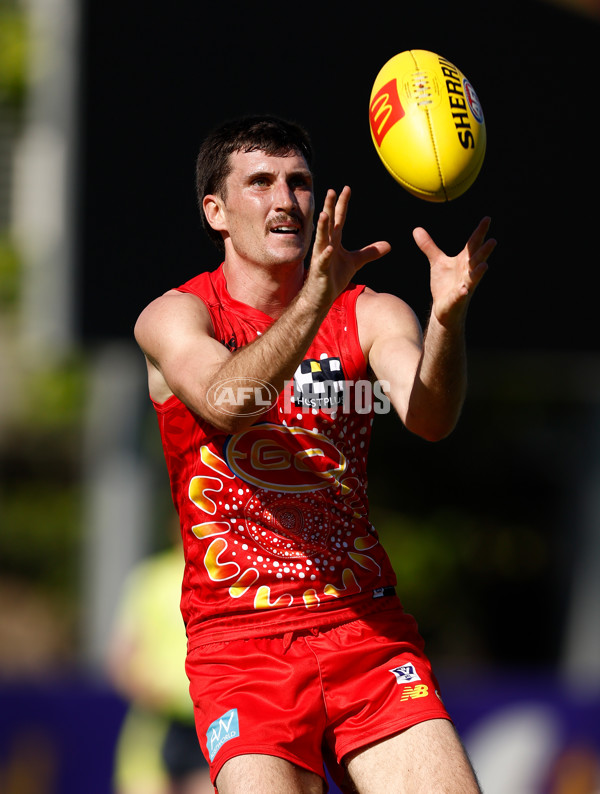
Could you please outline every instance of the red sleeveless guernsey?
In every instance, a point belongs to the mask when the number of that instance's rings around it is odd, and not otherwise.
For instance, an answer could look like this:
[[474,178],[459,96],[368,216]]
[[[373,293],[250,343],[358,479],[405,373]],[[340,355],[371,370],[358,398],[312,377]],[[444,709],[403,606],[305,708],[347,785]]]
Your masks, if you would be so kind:
[[[358,338],[355,305],[363,286],[350,285],[335,301],[292,380],[274,401],[264,398],[263,412],[250,428],[228,436],[189,410],[175,395],[162,404],[155,403],[174,501],[180,515],[186,562],[181,603],[190,649],[200,644],[335,624],[397,605],[397,598],[380,597],[393,593],[396,577],[368,517],[366,462],[373,416],[367,368]],[[233,351],[251,342],[274,322],[270,317],[228,295],[223,268],[193,278],[178,289],[198,296],[209,310],[216,338]],[[218,382],[212,394],[224,411],[236,395],[232,389],[219,391]]]

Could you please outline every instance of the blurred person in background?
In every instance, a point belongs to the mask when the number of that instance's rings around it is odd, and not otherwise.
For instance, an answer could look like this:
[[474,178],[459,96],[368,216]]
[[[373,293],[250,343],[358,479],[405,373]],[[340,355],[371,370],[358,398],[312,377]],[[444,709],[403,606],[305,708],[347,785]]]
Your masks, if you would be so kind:
[[213,788],[197,737],[188,680],[185,674],[186,637],[180,610],[181,584],[184,563],[177,521],[171,530],[174,545],[144,559],[133,568],[126,580],[118,607],[107,657],[107,672],[116,689],[130,704],[119,735],[115,756],[114,787],[116,794],[213,794]]

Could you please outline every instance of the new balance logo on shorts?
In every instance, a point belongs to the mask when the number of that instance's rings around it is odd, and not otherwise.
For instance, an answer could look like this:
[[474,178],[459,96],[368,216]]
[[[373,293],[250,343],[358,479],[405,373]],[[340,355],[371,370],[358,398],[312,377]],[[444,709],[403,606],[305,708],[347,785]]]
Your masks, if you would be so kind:
[[408,686],[403,689],[400,700],[402,701],[406,701],[410,699],[416,699],[428,696],[429,692],[427,685],[422,684],[411,687],[413,686]]
[[221,747],[228,741],[239,736],[239,722],[237,709],[231,709],[211,724],[207,732],[207,745],[211,762]]
[[420,677],[417,673],[413,663],[407,663],[390,670],[396,677],[397,684],[403,684],[410,683],[414,681],[421,681]]

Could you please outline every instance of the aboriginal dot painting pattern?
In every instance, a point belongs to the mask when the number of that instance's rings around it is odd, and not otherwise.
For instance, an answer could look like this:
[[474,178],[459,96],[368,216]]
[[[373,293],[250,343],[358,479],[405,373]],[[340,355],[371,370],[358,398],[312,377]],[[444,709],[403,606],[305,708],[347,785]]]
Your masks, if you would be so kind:
[[326,422],[318,421],[310,428],[265,423],[230,437],[222,457],[205,445],[199,449],[203,472],[191,478],[188,497],[207,519],[192,525],[192,533],[203,545],[201,557],[206,574],[215,585],[227,585],[229,598],[236,599],[250,596],[256,609],[287,606],[300,599],[309,610],[324,599],[361,592],[365,578],[368,587],[379,579],[381,568],[376,551],[378,540],[367,519],[364,471],[366,467],[367,439],[372,419],[333,413]]

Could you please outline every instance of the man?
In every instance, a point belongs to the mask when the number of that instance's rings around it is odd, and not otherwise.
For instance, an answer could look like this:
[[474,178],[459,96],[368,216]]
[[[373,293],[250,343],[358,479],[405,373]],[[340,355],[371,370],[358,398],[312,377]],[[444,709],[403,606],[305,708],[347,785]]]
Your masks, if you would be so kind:
[[390,252],[389,243],[380,241],[350,252],[341,243],[351,190],[328,191],[318,220],[308,271],[304,265],[312,239],[314,204],[310,140],[298,126],[265,116],[232,122],[212,133],[200,148],[197,171],[198,193],[205,227],[224,252],[223,265],[213,273],[203,273],[152,302],[137,320],[136,337],[147,358],[150,395],[158,414],[174,499],[179,511],[186,555],[182,608],[188,636],[187,667],[199,738],[211,765],[211,775],[219,794],[315,794],[325,791],[323,757],[340,787],[363,794],[438,792],[469,794],[480,790],[442,702],[414,620],[402,611],[391,565],[367,516],[366,457],[374,408],[364,411],[364,385],[376,377],[407,429],[429,440],[441,439],[454,429],[464,398],[466,374],[464,328],[468,305],[496,242],[485,239],[490,221],[484,218],[458,257],[446,257],[422,228],[413,237],[431,263],[432,310],[424,340],[416,316],[402,300],[352,283],[361,266]]

